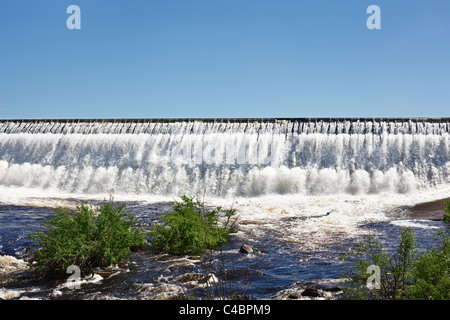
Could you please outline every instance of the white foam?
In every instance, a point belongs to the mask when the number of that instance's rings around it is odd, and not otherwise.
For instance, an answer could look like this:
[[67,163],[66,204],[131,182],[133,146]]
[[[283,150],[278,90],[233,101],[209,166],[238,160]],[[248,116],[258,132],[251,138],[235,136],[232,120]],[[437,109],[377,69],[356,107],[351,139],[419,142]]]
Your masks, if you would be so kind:
[[[388,221],[392,219],[387,213],[397,208],[448,197],[450,193],[450,185],[440,185],[424,189],[411,191],[407,193],[352,194],[344,193],[328,195],[307,195],[277,194],[254,197],[199,197],[206,205],[228,207],[232,207],[237,210],[239,229],[238,235],[248,239],[263,239],[272,231],[277,231],[277,239],[301,245],[312,250],[325,243],[335,241],[337,237],[354,237],[365,233],[368,229],[360,228],[361,224]],[[92,195],[63,193],[65,192],[23,188],[6,188],[0,186],[0,202],[7,204],[54,207],[65,206],[76,206],[79,201],[102,200],[109,199],[110,194],[100,194]],[[114,200],[121,201],[141,201],[147,204],[171,201],[179,198],[170,196],[128,195],[114,195]],[[406,222],[396,222],[405,224]]]
[[25,291],[17,290],[10,290],[8,289],[0,288],[0,300],[8,300],[20,297],[24,292]]
[[392,221],[392,224],[401,227],[421,228],[422,229],[439,229],[440,227],[436,225],[433,221],[425,220],[395,220],[397,221]]
[[61,289],[68,288],[70,289],[80,287],[78,286],[89,284],[99,284],[103,281],[103,277],[98,274],[93,274],[89,275],[84,278],[76,279],[68,281],[65,282],[57,286],[56,286],[55,290],[60,291]]
[[[35,133],[0,133],[0,186],[46,189],[79,194],[93,194],[106,193],[144,195],[178,195],[188,190],[194,193],[222,196],[230,195],[251,196],[278,194],[318,195],[339,193],[366,194],[387,192],[406,193],[424,186],[450,182],[450,147],[448,131],[437,134],[347,134],[325,134],[317,131],[286,134],[278,124],[261,129],[258,124],[247,124],[244,131],[240,126],[231,126],[225,130],[221,124],[198,123],[188,132],[186,124],[163,124],[152,124],[151,133],[117,134],[48,133],[42,128]],[[90,124],[84,124],[82,132],[86,131]],[[107,132],[117,132],[112,128]]]
[[18,259],[12,256],[6,255],[4,256],[0,256],[0,274],[2,273],[18,271],[23,271],[28,269],[28,264],[22,259]]

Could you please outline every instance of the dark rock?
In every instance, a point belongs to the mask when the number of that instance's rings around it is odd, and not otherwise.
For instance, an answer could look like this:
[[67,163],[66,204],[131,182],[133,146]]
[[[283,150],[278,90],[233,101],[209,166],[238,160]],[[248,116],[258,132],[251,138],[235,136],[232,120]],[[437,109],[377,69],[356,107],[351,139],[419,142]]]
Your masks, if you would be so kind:
[[301,295],[303,296],[312,297],[321,297],[322,295],[322,294],[318,289],[314,288],[306,288],[302,293]]
[[243,244],[238,252],[247,254],[253,252],[253,248],[250,246],[246,244]]
[[343,289],[337,286],[333,286],[335,287],[327,287],[322,290],[324,290],[330,292],[338,292],[343,290]]
[[317,285],[316,288],[324,291],[331,292],[338,292],[344,290],[338,286],[333,286],[321,285]]
[[444,198],[446,199],[441,199],[433,201],[422,203],[417,204],[407,209],[410,213],[410,218],[415,219],[423,220],[427,220],[442,221],[445,213],[446,202],[450,200],[450,198]]

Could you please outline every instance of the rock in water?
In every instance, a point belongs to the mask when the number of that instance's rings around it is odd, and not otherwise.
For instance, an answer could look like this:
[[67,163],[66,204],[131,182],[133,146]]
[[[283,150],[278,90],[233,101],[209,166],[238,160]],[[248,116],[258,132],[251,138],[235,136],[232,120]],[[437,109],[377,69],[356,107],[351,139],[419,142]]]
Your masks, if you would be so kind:
[[312,297],[321,297],[322,295],[321,293],[318,289],[314,288],[306,288],[302,293],[301,295],[303,296]]
[[247,254],[253,252],[253,248],[249,245],[245,244],[243,244],[240,249],[239,252]]

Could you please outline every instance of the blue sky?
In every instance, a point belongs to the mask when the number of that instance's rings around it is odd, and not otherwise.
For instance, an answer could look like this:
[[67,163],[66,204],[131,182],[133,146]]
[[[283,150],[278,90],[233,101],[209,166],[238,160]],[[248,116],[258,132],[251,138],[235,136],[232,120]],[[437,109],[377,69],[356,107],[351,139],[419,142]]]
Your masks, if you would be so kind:
[[[58,118],[126,118],[339,117],[450,117],[450,0],[369,0],[309,0],[136,0],[130,1],[76,0],[0,0],[0,119]],[[81,8],[81,30],[70,30],[66,27],[67,7],[73,4]],[[381,30],[368,30],[366,8],[374,4],[381,8]]]

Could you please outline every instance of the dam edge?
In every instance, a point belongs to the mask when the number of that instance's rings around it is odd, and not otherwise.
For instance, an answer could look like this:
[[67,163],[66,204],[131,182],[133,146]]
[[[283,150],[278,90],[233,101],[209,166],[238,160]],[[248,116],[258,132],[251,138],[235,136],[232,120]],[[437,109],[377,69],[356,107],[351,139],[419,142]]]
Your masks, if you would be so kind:
[[285,121],[296,122],[338,122],[342,121],[359,122],[414,122],[427,122],[435,123],[450,122],[450,117],[365,117],[319,117],[315,118],[301,117],[266,117],[262,118],[73,118],[37,119],[0,119],[0,123],[10,122],[14,123],[18,122],[33,123],[43,123],[47,122],[60,123],[69,123],[110,122],[125,123],[148,122],[152,123],[195,122],[206,122],[210,123],[219,122],[271,122]]

